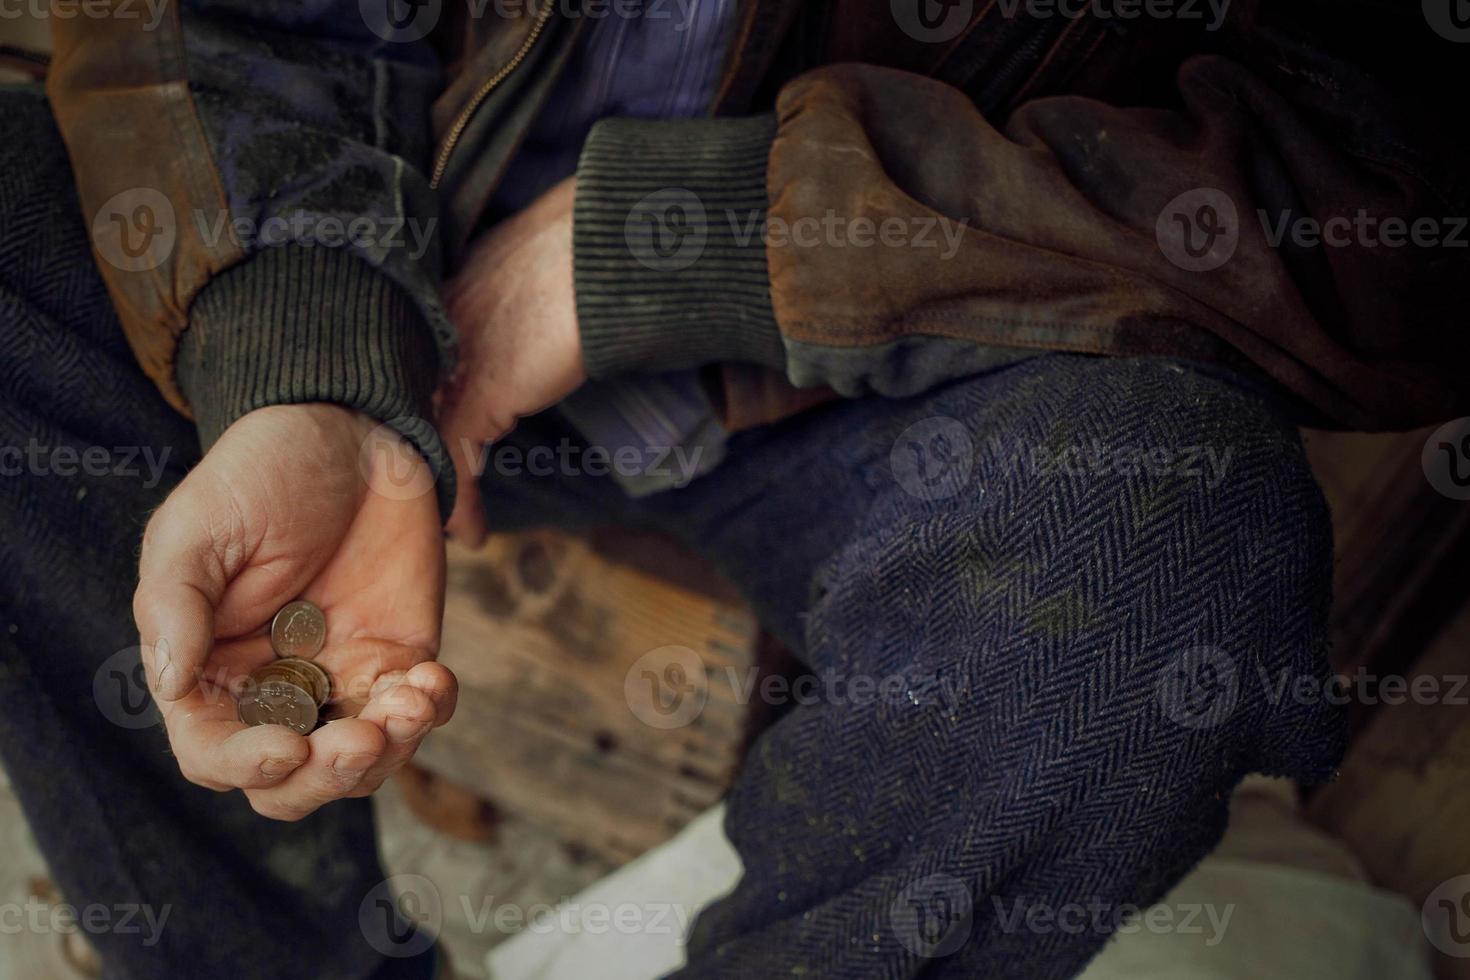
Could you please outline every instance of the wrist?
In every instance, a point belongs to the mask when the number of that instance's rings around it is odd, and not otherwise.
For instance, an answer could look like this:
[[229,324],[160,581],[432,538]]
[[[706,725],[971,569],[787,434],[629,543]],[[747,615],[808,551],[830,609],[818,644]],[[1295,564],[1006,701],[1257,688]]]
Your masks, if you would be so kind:
[[606,119],[595,125],[579,161],[574,236],[576,302],[581,354],[590,377],[602,377],[631,372],[656,372],[723,362],[751,362],[784,369],[786,356],[772,306],[763,224],[767,208],[766,168],[776,122],[770,116],[748,118],[665,121]]
[[405,291],[377,269],[343,250],[317,246],[289,245],[265,249],[248,261],[218,274],[196,298],[190,310],[190,325],[181,338],[176,369],[179,384],[191,404],[202,444],[206,449],[239,418],[265,407],[307,403],[337,405],[392,427],[423,455],[436,487],[442,517],[452,510],[454,483],[452,466],[431,422],[431,398],[438,367],[438,352],[430,331]]

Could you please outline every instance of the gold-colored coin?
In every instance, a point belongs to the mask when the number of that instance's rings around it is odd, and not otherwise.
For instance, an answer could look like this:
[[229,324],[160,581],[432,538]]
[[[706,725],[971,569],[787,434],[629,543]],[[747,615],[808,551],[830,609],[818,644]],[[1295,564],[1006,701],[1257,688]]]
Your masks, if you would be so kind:
[[331,680],[326,671],[314,662],[297,658],[282,658],[263,665],[252,672],[251,679],[258,684],[271,680],[281,680],[295,684],[308,692],[319,707],[326,703],[331,693]]
[[264,664],[252,672],[239,703],[238,717],[247,725],[280,724],[304,734],[309,733],[315,726],[331,694],[331,680],[326,671],[314,662],[297,658],[283,658]]

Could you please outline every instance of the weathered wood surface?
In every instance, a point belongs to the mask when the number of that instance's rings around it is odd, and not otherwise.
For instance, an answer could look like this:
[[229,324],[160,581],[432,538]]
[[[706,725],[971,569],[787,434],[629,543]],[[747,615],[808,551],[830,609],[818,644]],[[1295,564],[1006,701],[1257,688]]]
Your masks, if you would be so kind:
[[[417,759],[424,767],[478,793],[498,808],[549,827],[569,841],[614,860],[626,860],[661,842],[721,797],[735,774],[747,736],[749,708],[737,695],[747,671],[756,668],[758,626],[751,613],[731,596],[721,599],[644,570],[662,545],[648,545],[636,566],[608,559],[585,538],[550,531],[495,536],[477,553],[451,547],[442,659],[461,679],[461,695],[456,720],[427,739]],[[668,660],[663,653],[641,663],[631,686],[624,683],[641,657],[666,648],[688,648],[706,668],[687,677],[687,697],[705,696],[704,707],[686,725],[662,730],[645,723],[656,692],[642,668],[660,678]]]
[[[1380,886],[1402,893],[1420,906],[1443,882],[1470,873],[1470,695],[1470,607],[1466,603],[1466,542],[1470,535],[1470,504],[1443,497],[1428,483],[1419,460],[1430,429],[1391,435],[1307,433],[1307,443],[1313,466],[1333,510],[1336,551],[1332,632],[1334,666],[1347,680],[1355,736],[1339,780],[1314,793],[1307,810],[1310,819],[1347,843]],[[1436,973],[1446,980],[1470,980],[1470,959],[1437,954]],[[1456,927],[1470,931],[1470,907],[1452,909],[1462,920]],[[1432,901],[1429,916],[1452,912]]]
[[[1402,697],[1403,702],[1382,707],[1352,745],[1339,779],[1316,793],[1307,811],[1314,822],[1346,841],[1379,885],[1403,894],[1419,905],[1443,882],[1470,873],[1470,708],[1464,701],[1470,694],[1470,610],[1466,608],[1405,677],[1411,691],[1416,677],[1432,678],[1438,695]],[[1436,963],[1441,978],[1470,979],[1470,959],[1440,955]],[[1456,914],[1462,935],[1470,935],[1470,899],[1461,900],[1458,908],[1431,907],[1430,916]],[[1462,949],[1470,954],[1470,940]]]
[[1332,509],[1336,552],[1333,616],[1331,630],[1334,666],[1344,673],[1359,668],[1403,671],[1444,626],[1465,598],[1462,580],[1455,574],[1454,563],[1463,560],[1464,544],[1470,537],[1470,506],[1437,493],[1424,475],[1419,458],[1431,428],[1396,434],[1304,433],[1310,459]]

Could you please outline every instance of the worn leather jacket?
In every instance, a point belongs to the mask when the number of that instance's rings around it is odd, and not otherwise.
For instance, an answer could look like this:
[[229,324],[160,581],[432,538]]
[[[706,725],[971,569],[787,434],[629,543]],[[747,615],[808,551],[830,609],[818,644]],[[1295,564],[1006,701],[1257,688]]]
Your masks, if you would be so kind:
[[[1470,278],[1466,140],[1454,90],[1470,48],[1453,37],[1457,22],[1411,4],[1158,0],[756,0],[745,5],[708,120],[599,122],[577,168],[576,291],[585,355],[592,376],[701,367],[730,428],[761,424],[835,396],[905,395],[1043,350],[1217,361],[1267,381],[1310,422],[1368,429],[1409,427],[1467,413],[1467,331],[1457,288]],[[152,25],[119,16],[57,19],[48,93],[68,147],[103,273],[137,358],[174,405],[195,415],[206,442],[242,413],[268,403],[329,399],[387,419],[424,451],[441,479],[448,464],[430,420],[432,390],[454,363],[454,333],[439,303],[440,276],[453,271],[579,32],[608,4],[584,0],[185,0]]]

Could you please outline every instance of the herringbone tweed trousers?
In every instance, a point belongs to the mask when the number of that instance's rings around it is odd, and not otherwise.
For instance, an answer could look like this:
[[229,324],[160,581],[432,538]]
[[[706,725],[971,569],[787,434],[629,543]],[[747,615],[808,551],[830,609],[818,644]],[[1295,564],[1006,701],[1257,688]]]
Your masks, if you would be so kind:
[[[746,867],[740,886],[697,918],[685,977],[1065,977],[1083,968],[1130,906],[1156,900],[1218,841],[1231,788],[1252,770],[1318,781],[1331,775],[1344,747],[1338,710],[1295,692],[1325,688],[1331,546],[1329,520],[1292,425],[1263,389],[1217,369],[1163,360],[1045,355],[909,399],[847,401],[735,438],[722,465],[681,489],[632,502],[606,476],[487,473],[482,490],[497,527],[621,523],[669,531],[715,561],[811,673],[755,742],[729,801],[727,830]],[[0,753],[68,902],[172,907],[158,943],[116,929],[95,936],[111,978],[422,976],[426,958],[387,956],[358,913],[380,880],[369,801],[344,800],[295,825],[259,819],[238,794],[213,794],[181,779],[159,728],[120,717],[108,685],[137,675],[130,601],[142,524],[199,453],[190,425],[166,406],[133,362],[94,267],[65,156],[40,95],[33,90],[0,94],[0,516]],[[551,412],[523,423],[511,440],[523,449],[578,438]],[[100,447],[107,466],[57,466],[60,447],[79,454]]]

